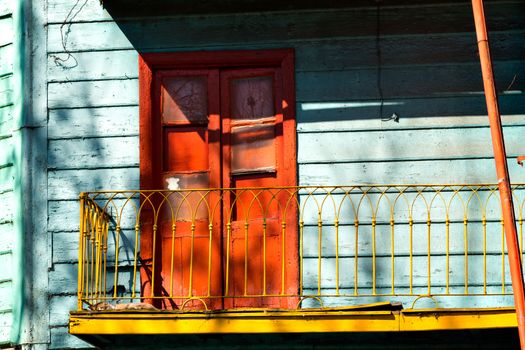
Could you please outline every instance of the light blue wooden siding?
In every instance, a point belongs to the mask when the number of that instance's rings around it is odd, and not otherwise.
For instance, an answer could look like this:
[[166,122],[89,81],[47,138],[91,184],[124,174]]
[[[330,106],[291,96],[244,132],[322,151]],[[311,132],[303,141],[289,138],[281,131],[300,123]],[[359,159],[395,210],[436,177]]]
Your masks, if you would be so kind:
[[[475,37],[469,3],[382,8],[381,13],[381,36],[376,38],[376,7],[349,9],[187,16],[115,20],[95,1],[88,1],[69,26],[62,25],[74,4],[67,0],[48,0],[48,194],[49,232],[54,265],[49,274],[51,303],[52,347],[81,346],[74,337],[67,336],[67,310],[76,308],[76,253],[78,222],[78,192],[90,190],[137,188],[139,184],[138,113],[138,78],[137,51],[166,51],[295,48],[299,185],[325,185],[381,183],[441,183],[496,182]],[[523,133],[525,129],[525,46],[524,4],[520,1],[489,2],[487,6],[497,81],[509,156],[525,153]],[[307,283],[314,284],[317,258],[313,253],[305,258]],[[508,165],[514,182],[525,182],[525,171],[517,167],[511,158]],[[324,277],[329,278],[334,261],[326,253]],[[493,305],[509,304],[510,298],[491,298]],[[72,57],[64,52],[61,31],[69,30],[65,45]],[[393,114],[400,116],[399,123],[380,120]],[[383,114],[379,116],[380,90],[383,98]]]
[[14,204],[13,187],[13,143],[12,131],[13,109],[13,63],[14,59],[13,44],[14,37],[13,32],[12,1],[0,1],[0,8],[0,266],[3,266],[0,270],[0,344],[8,342],[11,336],[13,298],[13,247],[15,236],[13,224],[13,208]]

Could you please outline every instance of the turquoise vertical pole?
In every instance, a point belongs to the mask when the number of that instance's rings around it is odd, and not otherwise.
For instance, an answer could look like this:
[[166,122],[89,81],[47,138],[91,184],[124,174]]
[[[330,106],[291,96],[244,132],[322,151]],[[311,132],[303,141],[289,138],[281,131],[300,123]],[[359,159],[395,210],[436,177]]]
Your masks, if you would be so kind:
[[25,61],[24,5],[24,0],[13,0],[13,30],[14,38],[13,87],[13,174],[14,181],[13,226],[14,239],[13,250],[13,295],[12,299],[13,321],[11,332],[11,342],[15,345],[20,343],[22,331],[22,323],[24,307],[24,215],[23,179],[24,175],[23,169],[25,136],[24,135],[25,115],[24,95]]

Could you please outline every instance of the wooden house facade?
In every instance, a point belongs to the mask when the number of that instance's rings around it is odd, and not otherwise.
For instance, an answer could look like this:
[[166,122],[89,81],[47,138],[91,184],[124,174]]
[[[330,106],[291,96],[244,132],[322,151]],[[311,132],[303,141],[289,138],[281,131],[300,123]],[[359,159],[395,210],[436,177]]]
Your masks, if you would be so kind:
[[[506,335],[509,346],[516,343],[516,323],[507,255],[471,5],[469,1],[284,1],[237,1],[57,0],[0,0],[0,266],[0,318],[0,344],[56,349],[98,347],[105,348],[196,346],[238,347],[248,343],[262,348],[288,348],[382,346],[395,340],[409,347],[422,342],[493,345],[482,333]],[[493,0],[485,4],[520,241],[525,213],[525,171],[516,164],[516,157],[525,152],[525,1]]]

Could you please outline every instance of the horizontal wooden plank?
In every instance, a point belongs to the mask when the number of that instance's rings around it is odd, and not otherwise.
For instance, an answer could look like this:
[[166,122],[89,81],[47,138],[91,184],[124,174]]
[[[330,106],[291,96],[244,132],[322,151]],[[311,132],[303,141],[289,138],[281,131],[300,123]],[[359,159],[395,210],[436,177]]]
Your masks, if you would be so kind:
[[13,25],[13,21],[11,16],[6,17],[0,18],[0,46],[4,46],[9,44],[13,42],[14,36]]
[[136,166],[135,168],[99,169],[95,169],[89,170],[85,169],[75,170],[53,170],[48,172],[48,198],[51,200],[67,199],[72,200],[77,199],[80,193],[84,191],[139,189],[139,170]]
[[[489,126],[479,128],[445,129],[438,132],[432,129],[418,130],[345,132],[315,133],[298,134],[298,163],[371,161],[414,160],[433,160],[463,158],[485,158],[492,157],[493,153]],[[525,132],[525,126],[513,126],[504,128],[505,142],[508,157],[520,156],[524,149],[522,140]]]
[[[376,125],[384,118],[389,118],[395,113],[399,118],[400,125],[406,125],[408,118],[428,118],[429,124],[433,124],[433,117],[438,117],[442,123],[446,117],[465,117],[468,124],[470,117],[487,115],[485,99],[483,94],[470,96],[431,98],[419,98],[384,100],[381,114],[381,101],[377,100],[354,101],[350,99],[343,101],[330,100],[326,101],[298,101],[297,106],[297,121],[303,129],[307,123],[330,122],[329,127],[337,122],[360,121],[361,125],[369,121],[371,125]],[[525,110],[525,94],[500,94],[498,99],[502,115],[522,115]],[[387,124],[397,124],[392,120],[380,124],[382,128],[398,128]]]
[[14,50],[14,45],[6,45],[8,46],[4,46],[0,47],[0,76],[8,74],[13,72]]
[[[374,7],[355,9],[342,9],[264,13],[249,13],[229,15],[176,17],[152,20],[119,20],[118,24],[110,22],[78,23],[71,24],[68,45],[68,50],[113,49],[134,47],[138,49],[166,48],[241,43],[314,39],[333,37],[376,36],[377,13]],[[472,16],[469,4],[464,4],[447,7],[447,15],[443,17],[443,6],[418,7],[413,9],[390,7],[383,8],[381,14],[381,26],[388,29],[389,35],[396,35],[465,32],[473,30]],[[522,28],[523,5],[519,3],[507,3],[503,5],[495,3],[488,5],[487,14],[488,26],[494,31],[518,29]],[[51,24],[49,28],[49,50],[53,52],[62,51],[60,36],[60,24]]]
[[[94,23],[78,23],[66,27],[69,32],[68,39],[66,43],[66,49],[69,51],[86,50],[125,49],[132,49],[133,47],[131,43],[117,24],[113,22],[96,22]],[[61,39],[61,31],[67,30],[63,26],[61,30],[61,24],[50,24],[48,27],[48,52],[64,52]],[[68,54],[60,54],[59,58],[66,59]]]
[[[496,180],[494,159],[469,159],[460,160],[389,162],[374,162],[323,164],[299,164],[299,185],[327,185],[332,186],[338,184],[379,184],[395,183],[400,184],[443,183],[494,183]],[[525,182],[525,173],[522,168],[517,165],[515,159],[508,159],[509,174],[513,182]]]
[[[78,259],[79,236],[78,232],[55,232],[53,235],[53,263],[76,263]],[[128,266],[133,265],[134,259],[135,235],[135,230],[122,230],[119,239],[119,254],[118,258],[119,264]],[[108,237],[107,244],[108,249],[106,255],[108,265],[115,266],[116,256],[115,252],[116,238],[114,231],[112,231]]]
[[70,263],[65,263],[63,264],[54,264],[54,269],[49,272],[49,292],[48,290],[50,296],[59,295],[63,295],[67,294],[74,295],[77,293],[77,269],[78,265]]
[[[50,232],[78,232],[79,228],[79,200],[52,200],[48,202],[49,222],[48,228]],[[126,203],[125,207],[121,215],[121,227],[123,230],[128,229],[134,229],[137,217],[135,209],[137,205],[136,200],[126,202],[123,200],[114,199],[109,205],[110,209],[109,210],[116,219],[117,216],[116,211],[121,210],[124,202]]]
[[65,295],[63,296],[52,296],[50,299],[50,316],[49,322],[50,326],[64,326],[68,324],[69,318],[69,312],[77,310],[77,299],[76,295]]
[[[487,115],[479,116],[470,115],[468,116],[449,116],[441,117],[435,116],[430,118],[424,117],[419,117],[401,118],[396,122],[389,120],[384,121],[378,118],[372,119],[354,119],[335,121],[322,121],[307,123],[297,123],[297,133],[347,132],[358,131],[380,131],[399,130],[422,129],[440,129],[470,127],[487,127],[489,124]],[[513,126],[521,126],[525,125],[525,114],[519,114],[515,115],[502,115],[502,124],[508,127]]]
[[13,89],[14,79],[12,75],[6,75],[8,76],[1,77],[0,80],[0,93],[11,90]]
[[8,15],[13,13],[14,7],[14,0],[2,0],[4,1],[0,2],[0,17]]
[[[8,133],[5,138],[0,139],[0,148],[3,152],[0,152],[0,167],[2,167],[13,163],[14,159],[13,148],[12,142],[13,142],[12,138],[10,138]],[[0,189],[3,187],[0,182]]]
[[0,282],[0,310],[6,310],[12,308],[12,297],[14,293],[13,292],[13,286],[11,281]]
[[0,313],[0,339],[5,340],[9,340],[11,336],[13,321],[13,315],[10,311],[5,313]]
[[13,254],[8,251],[1,254],[0,255],[0,266],[2,266],[2,269],[0,269],[0,280],[10,280],[14,277],[13,275],[14,267],[13,258]]
[[[472,62],[477,69],[475,78],[479,78],[479,62],[476,54],[477,46],[470,33],[462,33],[449,36],[432,35],[426,36],[418,36],[411,38],[401,37],[387,37],[381,40],[382,57],[381,62],[382,67],[397,65],[450,64],[456,62]],[[352,38],[350,39],[335,39],[327,41],[315,41],[293,42],[288,45],[295,48],[296,54],[295,68],[297,72],[315,71],[348,70],[359,68],[377,66],[377,49],[375,41],[365,38]],[[54,82],[59,82],[79,80],[138,77],[137,53],[133,50],[114,50],[110,51],[91,51],[74,53],[75,60],[71,59],[66,62],[56,61],[64,55],[51,54],[48,58],[48,80]],[[520,43],[525,40],[525,31],[521,32],[512,32],[494,33],[491,37],[492,48],[491,52],[495,62],[506,60],[517,60],[525,55],[525,49]],[[276,44],[265,44],[257,48],[281,47]],[[246,48],[239,45],[238,49]],[[358,51],[359,55],[354,54]]]
[[[48,0],[47,5],[47,20],[51,23],[61,23],[70,18],[73,21],[91,21],[112,20],[112,18],[100,3],[91,1],[84,1],[77,3],[73,3],[67,0]],[[76,16],[72,16],[76,13]]]
[[[382,68],[390,65],[431,64],[462,62],[471,62],[479,66],[476,54],[477,46],[471,34],[462,33],[449,36],[428,36],[409,38],[387,37],[382,40]],[[377,48],[375,42],[364,38],[354,38],[350,39],[335,39],[328,41],[316,41],[294,42],[289,44],[296,50],[296,72],[357,69],[359,67],[373,67],[377,65]],[[114,51],[97,51],[79,52],[74,55],[78,65],[74,67],[62,66],[55,61],[55,56],[51,55],[48,60],[49,80],[54,81],[81,80],[94,79],[137,77],[136,51],[130,50],[116,50]],[[525,32],[495,33],[491,36],[493,45],[492,52],[494,60],[516,60],[523,56],[525,51],[519,43],[525,39]],[[265,44],[259,48],[279,47],[277,45]],[[359,55],[354,54],[359,49]]]
[[13,207],[14,205],[14,193],[12,192],[3,192],[5,193],[0,193],[0,222],[12,221],[14,213]]
[[54,140],[49,142],[48,151],[48,163],[50,168],[66,169],[67,168],[108,168],[113,166],[122,167],[134,167],[139,165],[139,156],[138,137],[113,137],[109,138],[95,138]]
[[51,232],[58,231],[79,232],[79,201],[48,201],[48,230]]
[[2,190],[7,190],[12,189],[13,185],[14,167],[12,166],[6,165],[5,167],[1,168],[0,169],[0,184],[2,184]]
[[[302,101],[342,101],[352,99],[379,99],[381,90],[383,98],[391,99],[398,98],[467,95],[484,93],[479,62],[466,64],[448,65],[388,67],[379,71],[375,68],[341,71],[296,73],[297,100]],[[497,78],[497,91],[503,91],[510,86],[513,91],[525,91],[525,78],[519,78],[525,75],[525,63],[518,61],[494,63],[494,73]]]
[[0,91],[0,106],[4,106],[9,105],[13,103],[13,91],[11,88],[6,90]]
[[[59,295],[57,296],[68,295],[76,295],[77,291],[77,264],[67,263],[56,263],[54,266],[54,270],[49,273],[49,295],[52,296]],[[132,265],[127,267],[121,267],[118,272],[119,274],[117,283],[128,287],[131,283],[133,274],[133,269]],[[108,291],[113,284],[113,275],[108,275]]]
[[113,136],[125,136],[138,135],[139,131],[139,126],[138,107],[111,107],[107,108],[92,108],[70,109],[57,109],[49,111],[48,130],[48,137],[51,139]]
[[62,327],[54,327],[50,329],[50,340],[49,349],[74,349],[78,348],[85,349],[94,349],[94,347],[90,344],[81,340],[81,339],[75,336],[68,333],[68,329],[67,325]]
[[57,83],[50,83],[48,86],[48,102],[49,108],[93,107],[102,106],[133,105],[138,103],[138,79],[122,80],[93,81],[83,82]]
[[[446,286],[447,270],[449,277],[449,284],[454,286],[454,293],[460,293],[464,292],[465,276],[468,276],[468,286],[483,286],[484,281],[491,286],[491,293],[501,293],[502,273],[502,260],[500,256],[489,255],[486,257],[487,275],[484,275],[484,256],[470,256],[466,267],[464,257],[460,255],[449,256],[447,269],[447,260],[445,256],[432,256],[430,262],[430,282],[432,286],[437,288]],[[397,257],[394,262],[394,285],[401,287],[409,286],[411,272],[414,286],[428,286],[428,260],[426,256],[413,257],[411,270],[409,257]],[[358,259],[358,286],[372,288],[374,263],[376,274],[376,286],[391,287],[392,267],[390,257],[378,257],[374,259],[367,257]],[[313,289],[317,287],[320,280],[321,288],[335,288],[337,275],[335,268],[335,259],[321,259],[321,276],[318,272],[318,259],[304,259],[303,264],[303,282],[304,288]],[[347,289],[354,287],[355,270],[355,260],[351,258],[341,258],[339,262],[339,287]],[[507,257],[503,261],[505,265],[505,284],[510,284],[510,276]]]
[[[249,11],[254,12],[294,10],[294,11],[324,9],[343,7],[356,7],[356,11],[365,6],[370,10],[372,6],[367,1],[340,1],[336,4],[317,4],[316,2],[290,1],[284,6],[277,2],[260,1],[246,4],[242,1],[235,1],[226,3],[209,1],[196,4],[176,3],[169,1],[160,1],[154,4],[138,2],[127,8],[123,8],[123,3],[128,4],[124,1],[112,1],[101,6],[97,3],[89,2],[73,5],[66,0],[48,0],[48,22],[53,23],[62,23],[70,12],[79,12],[71,21],[100,21],[116,19],[121,20],[128,17],[147,16],[154,16],[159,14],[168,15],[200,15]],[[399,1],[383,4],[384,8],[391,6],[404,7],[406,11],[412,11],[418,7],[439,6],[443,1],[427,1],[418,3],[413,1]],[[487,5],[491,6],[495,1],[486,1]],[[78,9],[83,5],[81,11],[72,11]],[[505,3],[512,3],[517,1],[505,1]],[[107,13],[106,8],[110,10],[111,14]]]
[[[317,41],[291,42],[290,46],[295,48],[296,58],[296,71],[314,71],[343,70],[367,67],[377,67],[380,61],[382,67],[405,65],[418,65],[462,63],[470,62],[479,64],[479,59],[477,55],[477,44],[473,37],[473,33],[454,33],[443,35],[430,33],[426,35],[400,36],[382,36],[379,41],[380,58],[378,56],[378,43],[368,37],[344,38],[334,38],[330,40]],[[491,56],[494,61],[518,60],[525,55],[525,49],[519,44],[525,40],[525,30],[507,32],[490,32]]]
[[[379,118],[379,113],[381,101],[377,101],[377,95],[368,97],[376,100],[364,100],[354,95],[338,92],[352,89],[341,82],[334,79],[329,85],[314,83],[331,91],[333,95],[317,88],[319,94],[301,91],[300,86],[305,86],[306,82],[298,83],[298,122],[302,123],[324,120],[336,120]],[[72,82],[64,83],[50,83],[48,92],[50,108],[70,108],[108,106],[133,105],[138,104],[138,79],[128,79],[126,80],[112,80]],[[388,117],[395,113],[401,118],[429,116],[464,115],[482,115],[486,113],[486,109],[483,95],[481,91],[476,93],[469,93],[456,92],[449,96],[439,95],[440,98],[414,98],[422,95],[406,96],[410,98],[388,99],[383,102],[383,111],[382,118]],[[514,93],[505,93],[500,96],[502,114],[516,114],[523,113],[525,102],[525,94],[518,92]],[[341,86],[336,88],[333,84]]]
[[48,80],[51,82],[60,82],[76,80],[103,79],[109,79],[114,78],[118,79],[133,78],[138,78],[138,55],[136,51],[132,50],[120,50],[116,51],[95,51],[81,52],[73,54],[74,58],[65,62],[55,59],[64,55],[59,54],[51,54],[48,58]]
[[3,251],[12,250],[14,246],[14,241],[15,237],[13,224],[8,222],[9,223],[0,223],[0,251]]
[[[478,61],[473,63],[451,64],[425,66],[425,65],[382,68],[380,73],[376,67],[355,69],[348,67],[346,71],[303,72],[299,71],[296,75],[297,97],[300,101],[361,99],[379,98],[378,76],[381,76],[381,87],[384,98],[414,97],[427,96],[448,96],[456,94],[464,94],[481,93],[483,88]],[[104,51],[75,54],[79,65],[74,68],[63,67],[52,62],[49,63],[50,81],[68,81],[82,79],[102,79],[115,78],[124,79],[137,77],[137,60],[135,51]],[[525,64],[521,61],[496,62],[494,66],[498,84],[497,87],[500,92],[512,85],[511,89],[515,91],[525,90],[525,79],[521,78],[525,73]],[[323,70],[323,62],[310,64],[319,64],[318,70]],[[298,55],[297,58],[300,63],[303,59]],[[331,66],[324,69],[333,69]],[[55,58],[50,57],[51,62]]]
[[13,107],[11,104],[10,106],[8,106],[0,107],[0,135],[6,135],[11,133],[12,129]]

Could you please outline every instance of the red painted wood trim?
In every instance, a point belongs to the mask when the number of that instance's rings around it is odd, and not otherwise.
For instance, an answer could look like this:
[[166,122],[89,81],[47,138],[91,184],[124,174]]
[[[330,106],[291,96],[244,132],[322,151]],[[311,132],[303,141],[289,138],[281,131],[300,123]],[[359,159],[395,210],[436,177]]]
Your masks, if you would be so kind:
[[175,69],[190,68],[194,69],[203,68],[218,68],[232,66],[236,68],[262,66],[282,66],[283,62],[291,60],[293,64],[293,49],[275,49],[273,50],[243,50],[221,51],[202,51],[188,52],[166,53],[144,53],[140,54],[140,58],[150,67],[154,69]]
[[153,160],[151,156],[153,152],[153,146],[152,142],[153,136],[152,128],[153,108],[152,104],[153,98],[152,94],[154,90],[153,83],[152,67],[139,55],[139,124],[140,170],[140,189],[152,189],[153,185]]

